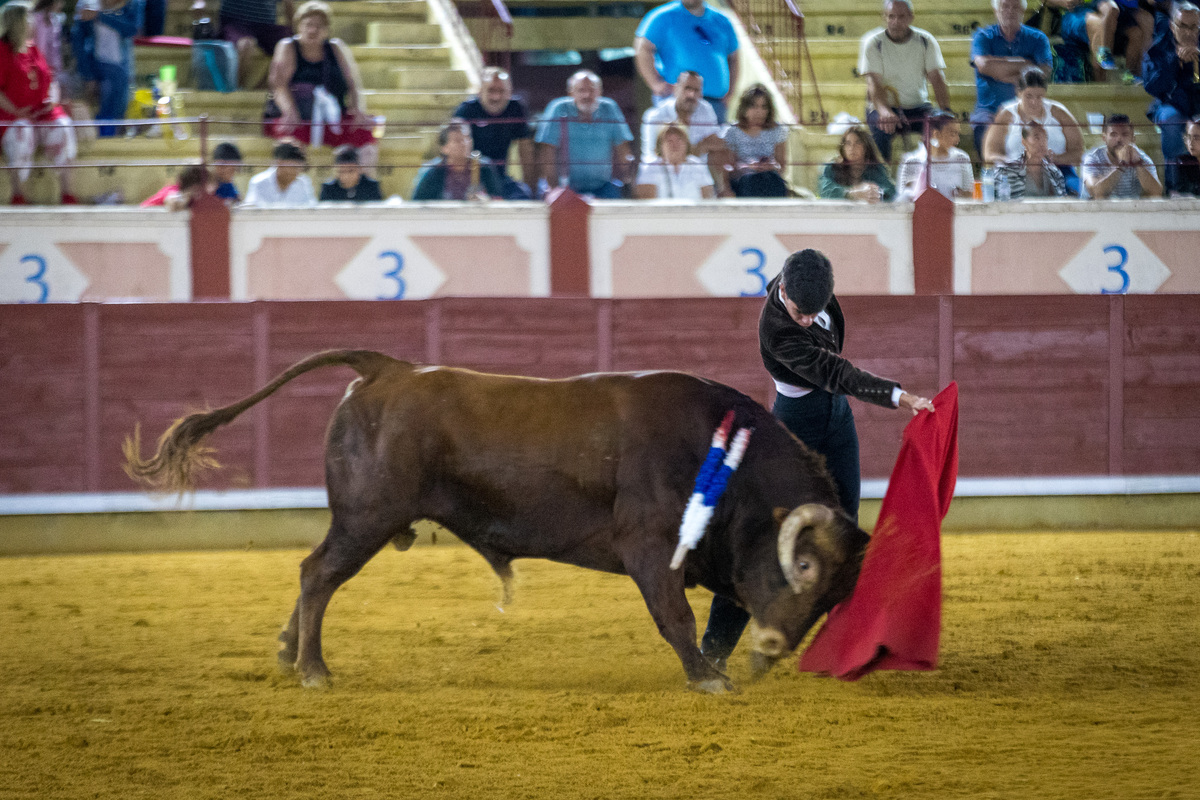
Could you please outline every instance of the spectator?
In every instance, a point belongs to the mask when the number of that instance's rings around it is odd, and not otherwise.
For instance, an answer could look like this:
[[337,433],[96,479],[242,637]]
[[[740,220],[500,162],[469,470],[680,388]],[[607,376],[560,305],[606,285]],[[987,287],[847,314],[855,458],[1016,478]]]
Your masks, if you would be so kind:
[[[253,54],[256,46],[263,54],[270,55],[276,51],[278,43],[292,34],[291,28],[277,23],[279,0],[219,0],[220,37],[235,44],[238,58],[238,85],[247,88],[255,88],[246,86]],[[290,22],[293,18],[294,8],[293,0],[282,0],[284,15]],[[205,0],[197,0],[192,8],[194,13],[200,14],[205,8]]]
[[98,136],[109,137],[118,134],[118,127],[111,122],[125,119],[134,69],[134,56],[133,41],[142,23],[144,0],[103,0],[100,11],[93,19],[93,40],[92,55],[99,92],[99,102],[96,117],[109,123],[98,125]]
[[705,163],[691,153],[690,136],[686,128],[678,123],[669,122],[659,130],[655,147],[658,158],[640,166],[634,195],[639,199],[683,199],[690,200],[711,199],[714,195],[713,180]]
[[[507,199],[530,199],[532,195],[531,187],[536,186],[536,169],[532,136],[528,113],[522,102],[513,98],[513,89],[510,75],[494,66],[483,69],[479,97],[460,103],[452,117],[470,122],[472,139],[479,152],[493,163],[500,172],[503,183],[503,196]],[[519,160],[522,170],[522,181],[518,181],[508,173],[508,159],[513,141],[517,143]]]
[[164,33],[167,8],[167,0],[145,0],[142,26],[139,30],[139,35],[149,37],[160,36]]
[[323,183],[319,199],[322,203],[328,201],[339,202],[366,202],[383,200],[380,185],[377,181],[364,175],[360,166],[357,151],[349,145],[342,145],[334,151],[334,159],[335,177]]
[[442,158],[427,167],[419,179],[413,194],[413,200],[465,200],[486,197],[503,198],[503,183],[499,172],[489,159],[475,153],[469,125],[460,120],[452,120],[439,131],[438,141]]
[[[603,199],[620,199],[623,182],[628,180],[633,158],[630,143],[633,137],[617,104],[610,99],[602,96],[602,82],[594,72],[583,70],[574,74],[567,83],[568,96],[553,100],[544,111],[535,139],[539,146],[540,172],[550,188],[560,183],[559,161],[564,161],[566,183],[573,191]],[[564,119],[567,139],[565,154],[560,139]]]
[[976,72],[976,106],[969,119],[974,126],[974,140],[977,153],[984,153],[983,140],[988,127],[1003,104],[1016,98],[1016,85],[1022,72],[1030,66],[1036,67],[1049,77],[1052,73],[1052,55],[1049,40],[1045,34],[1021,23],[1027,0],[991,0],[998,24],[977,30],[972,41],[971,62]]
[[705,157],[700,160],[707,162],[706,153],[720,146],[720,127],[714,110],[709,102],[703,99],[703,79],[698,73],[691,70],[684,70],[679,73],[675,84],[673,97],[649,109],[643,114],[641,135],[642,143],[642,162],[654,161],[658,137],[664,125],[677,121],[688,133],[692,155]]
[[681,72],[688,70],[699,74],[708,93],[704,98],[711,104],[719,122],[724,123],[728,106],[737,83],[738,70],[736,33],[729,19],[702,0],[677,0],[658,6],[643,18],[635,33],[635,63],[639,73],[652,92],[655,105],[674,97],[674,86]]
[[997,166],[996,181],[1007,180],[1010,190],[1010,200],[1018,200],[1027,197],[1060,197],[1066,194],[1065,180],[1062,173],[1050,158],[1047,129],[1039,122],[1032,121],[1021,126],[1023,152],[1018,159],[1003,162]]
[[894,200],[895,187],[867,129],[861,125],[850,128],[842,135],[838,150],[838,160],[825,166],[818,185],[819,196],[828,199],[849,199],[871,203]]
[[[330,37],[332,12],[329,5],[321,0],[307,0],[297,10],[293,21],[298,34],[278,42],[271,64],[269,81],[273,103],[268,105],[263,124],[267,135],[276,138],[293,137],[306,144],[325,144],[332,147],[349,144],[357,148],[362,165],[371,173],[378,160],[378,148],[371,130],[374,121],[367,117],[365,98],[357,65],[349,48],[339,39]],[[320,132],[321,142],[313,142]]]
[[1085,194],[1100,199],[1110,198],[1121,199],[1162,196],[1163,188],[1157,177],[1154,165],[1150,157],[1134,144],[1135,132],[1128,116],[1123,114],[1112,114],[1106,118],[1103,128],[1104,143],[1084,154],[1082,164]]
[[215,146],[212,153],[212,174],[215,184],[214,195],[227,201],[236,203],[241,197],[233,181],[237,171],[241,166],[243,159],[242,154],[235,144],[228,142],[222,142]]
[[1165,180],[1168,190],[1177,184],[1176,164],[1184,151],[1183,134],[1185,121],[1200,113],[1200,8],[1185,0],[1181,0],[1173,5],[1169,14],[1158,14],[1155,24],[1155,38],[1143,59],[1143,74],[1145,89],[1154,98],[1146,114],[1161,130],[1161,147],[1165,164]]
[[41,53],[51,71],[52,80],[61,84],[61,75],[63,67],[62,54],[63,31],[65,16],[63,12],[63,0],[36,0],[30,15],[30,28],[33,41]]
[[140,204],[141,208],[164,207],[169,211],[185,210],[201,194],[208,189],[209,176],[205,168],[199,165],[192,165],[180,171],[176,182],[168,184]]
[[284,141],[276,144],[272,151],[273,166],[250,179],[245,201],[247,205],[270,206],[308,206],[316,203],[310,178],[303,173],[307,166],[304,151],[293,141]]
[[933,110],[928,97],[927,83],[933,87],[935,98],[942,111],[950,109],[949,90],[944,77],[945,63],[937,40],[929,32],[911,26],[914,16],[911,0],[884,0],[883,10],[886,26],[869,32],[862,37],[857,72],[867,80],[867,122],[883,161],[890,161],[893,136],[914,131],[923,136],[923,123]]
[[1077,6],[1063,15],[1060,32],[1064,42],[1090,53],[1098,80],[1107,81],[1107,73],[1118,68],[1114,58],[1114,49],[1121,43],[1127,69],[1135,77],[1141,75],[1141,62],[1144,51],[1153,36],[1154,18],[1150,12],[1139,7],[1139,0],[1093,0]]
[[1172,196],[1187,196],[1200,197],[1200,115],[1188,122],[1184,138],[1187,154],[1180,156],[1176,171],[1176,184],[1172,192]]
[[18,0],[10,0],[0,11],[0,146],[8,163],[12,205],[25,205],[24,186],[30,176],[36,151],[40,147],[56,168],[62,204],[74,204],[78,201],[69,191],[68,165],[76,156],[76,141],[67,112],[58,104],[59,88],[52,78],[50,68],[35,44],[29,40],[29,6]]
[[983,161],[998,164],[1019,159],[1024,152],[1023,125],[1037,121],[1047,133],[1051,156],[1066,180],[1069,193],[1077,196],[1080,192],[1079,178],[1073,166],[1079,163],[1083,150],[1083,137],[1081,128],[1069,110],[1061,103],[1046,99],[1047,79],[1039,69],[1030,67],[1022,72],[1018,82],[1017,98],[1003,105],[989,128],[984,144]]
[[722,196],[755,197],[786,197],[791,193],[782,173],[787,163],[787,147],[788,129],[776,121],[775,107],[769,91],[763,84],[754,84],[743,92],[739,99],[735,123],[727,128],[722,137],[732,163],[728,165],[730,176],[728,188],[722,191]]
[[[899,189],[897,199],[903,201],[915,201],[921,190],[925,185],[938,191],[948,198],[963,197],[970,198],[973,194],[974,177],[970,157],[966,152],[958,148],[960,136],[958,119],[951,113],[938,111],[928,116],[930,153],[928,157],[924,143],[903,157],[898,174]],[[930,168],[928,178],[923,180],[927,162]]]

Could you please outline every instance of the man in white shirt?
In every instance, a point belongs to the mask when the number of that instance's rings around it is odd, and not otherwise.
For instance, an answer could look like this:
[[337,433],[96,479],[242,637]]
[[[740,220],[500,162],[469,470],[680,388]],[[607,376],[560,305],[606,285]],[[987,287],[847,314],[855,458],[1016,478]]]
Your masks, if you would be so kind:
[[650,163],[658,157],[655,151],[658,134],[667,123],[677,122],[687,127],[692,153],[705,162],[708,151],[720,146],[720,126],[715,112],[710,103],[703,99],[703,79],[696,71],[684,70],[677,79],[672,98],[648,109],[643,115],[641,134],[643,163]]
[[885,27],[868,32],[861,40],[858,73],[867,80],[867,121],[882,158],[890,161],[892,138],[898,133],[914,132],[920,134],[925,120],[933,108],[929,102],[927,83],[932,86],[937,104],[943,110],[950,110],[949,92],[943,72],[946,66],[938,43],[930,32],[911,26],[914,17],[911,0],[883,0]]
[[279,142],[272,151],[273,166],[250,179],[245,201],[245,205],[272,206],[310,206],[316,203],[311,179],[302,172],[307,166],[303,151],[293,142]]

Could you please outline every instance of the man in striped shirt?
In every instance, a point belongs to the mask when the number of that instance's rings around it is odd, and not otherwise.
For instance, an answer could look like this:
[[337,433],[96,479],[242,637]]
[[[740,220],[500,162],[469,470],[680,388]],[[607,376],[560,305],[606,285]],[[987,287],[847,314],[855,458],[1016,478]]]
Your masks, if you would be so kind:
[[1162,197],[1163,188],[1150,157],[1134,144],[1135,131],[1128,116],[1124,114],[1113,114],[1106,118],[1103,129],[1104,144],[1085,153],[1082,160],[1083,186],[1085,195],[1099,199],[1134,199],[1144,197]]

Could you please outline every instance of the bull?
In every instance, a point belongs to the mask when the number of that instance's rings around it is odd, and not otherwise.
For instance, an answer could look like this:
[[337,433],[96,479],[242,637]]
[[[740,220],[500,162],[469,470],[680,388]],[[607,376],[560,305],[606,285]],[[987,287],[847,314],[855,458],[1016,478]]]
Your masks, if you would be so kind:
[[[509,590],[514,558],[541,558],[632,577],[664,639],[675,649],[692,689],[713,692],[733,690],[733,684],[696,646],[696,623],[684,590],[697,584],[734,599],[753,616],[751,668],[756,677],[797,646],[817,620],[854,590],[868,536],[840,510],[835,486],[821,459],[790,434],[763,406],[728,386],[679,372],[600,373],[559,380],[493,375],[463,369],[409,364],[373,351],[343,350],[315,354],[288,368],[260,390],[226,407],[179,418],[160,438],[155,455],[142,461],[137,433],[125,442],[126,472],[153,489],[170,492],[188,491],[198,470],[217,466],[204,438],[297,377],[324,366],[345,365],[357,372],[328,425],[324,467],[332,521],[325,539],[302,561],[299,599],[280,637],[279,666],[298,672],[304,686],[323,686],[331,675],[322,657],[321,630],[324,613],[333,593],[389,542],[404,551],[415,541],[414,521],[435,520],[481,554]],[[715,427],[731,409],[739,426],[754,428],[740,468],[733,474],[704,535],[677,570],[670,567],[682,515]]]

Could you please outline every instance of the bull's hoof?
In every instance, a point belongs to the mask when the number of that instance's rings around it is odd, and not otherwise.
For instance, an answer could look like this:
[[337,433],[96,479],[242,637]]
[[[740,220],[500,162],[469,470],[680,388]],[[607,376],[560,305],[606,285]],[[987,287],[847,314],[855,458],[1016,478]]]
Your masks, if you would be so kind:
[[731,681],[723,676],[718,677],[689,682],[689,689],[698,692],[712,694],[736,693],[737,689]]
[[296,664],[296,671],[300,674],[302,687],[313,689],[324,689],[330,687],[330,673],[323,663],[313,666],[306,667]]
[[295,653],[289,654],[284,651],[279,651],[278,656],[277,663],[279,671],[283,674],[288,675],[296,673]]

